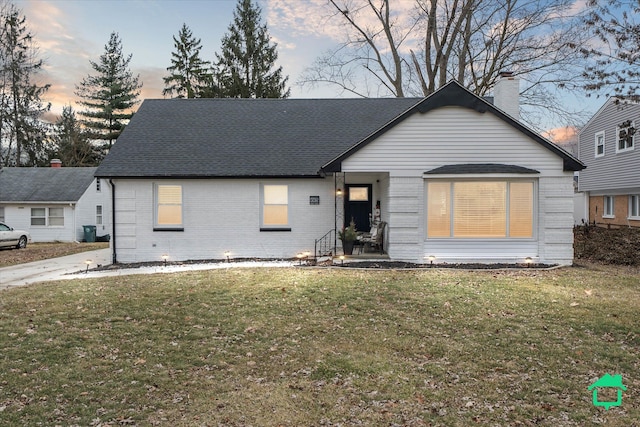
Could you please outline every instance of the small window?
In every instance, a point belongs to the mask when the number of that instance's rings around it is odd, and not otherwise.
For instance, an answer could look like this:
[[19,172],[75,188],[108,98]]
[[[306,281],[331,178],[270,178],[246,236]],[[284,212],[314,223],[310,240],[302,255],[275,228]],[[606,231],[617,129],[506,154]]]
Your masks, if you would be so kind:
[[262,225],[271,228],[287,226],[289,222],[288,219],[288,185],[263,185],[263,196]]
[[600,157],[604,156],[605,152],[605,136],[604,132],[600,132],[595,134],[595,157]]
[[0,222],[5,222],[4,209],[4,207],[0,207]]
[[96,225],[102,225],[103,223],[103,212],[102,207],[101,205],[97,205],[96,208]]
[[629,198],[629,219],[640,220],[640,195],[630,195]]
[[49,208],[48,223],[49,226],[64,226],[64,208],[60,207],[55,207],[57,208]]
[[614,196],[604,196],[603,200],[604,204],[603,213],[603,218],[614,218]]
[[101,192],[101,182],[100,178],[96,178],[96,190],[97,192]]
[[636,130],[634,124],[634,122],[627,120],[620,125],[617,129],[617,139],[616,152],[621,152],[633,150],[634,146],[634,142]]
[[31,226],[46,226],[46,208],[31,208]]
[[156,213],[156,225],[162,228],[168,228],[181,227],[183,223],[182,216],[182,185],[156,185],[156,198],[157,202]]

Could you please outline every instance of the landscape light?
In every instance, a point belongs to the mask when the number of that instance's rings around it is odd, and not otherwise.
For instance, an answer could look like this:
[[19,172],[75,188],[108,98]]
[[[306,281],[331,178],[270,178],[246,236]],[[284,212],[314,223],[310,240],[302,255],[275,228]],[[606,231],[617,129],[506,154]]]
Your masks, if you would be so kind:
[[164,266],[168,265],[167,264],[167,259],[170,257],[166,254],[164,254],[160,257],[163,259]]
[[92,262],[92,260],[90,259],[88,259],[85,261],[86,267],[85,273],[87,273],[89,267]]

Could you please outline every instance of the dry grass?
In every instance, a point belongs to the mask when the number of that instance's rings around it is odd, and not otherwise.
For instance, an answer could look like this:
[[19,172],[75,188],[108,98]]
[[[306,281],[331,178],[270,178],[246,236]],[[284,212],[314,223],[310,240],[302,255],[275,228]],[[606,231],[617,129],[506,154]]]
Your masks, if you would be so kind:
[[[631,270],[598,266],[541,271],[365,271],[338,269],[238,269],[67,281],[12,289],[0,293],[0,425],[322,426],[466,426],[470,425],[577,426],[600,424],[629,427],[640,419],[640,329],[637,318],[640,307],[639,276]],[[621,374],[627,388],[621,406],[607,410],[594,407],[587,387],[604,373]]]
[[0,267],[3,267],[48,259],[69,255],[82,252],[105,248],[109,246],[109,242],[82,243],[68,242],[70,243],[55,242],[53,243],[31,243],[24,249],[19,250],[13,249],[0,249]]

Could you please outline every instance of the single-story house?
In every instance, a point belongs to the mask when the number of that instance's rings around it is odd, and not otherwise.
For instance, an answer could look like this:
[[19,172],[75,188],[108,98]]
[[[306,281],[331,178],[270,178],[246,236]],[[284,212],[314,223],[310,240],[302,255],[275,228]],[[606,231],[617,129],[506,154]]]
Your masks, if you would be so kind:
[[640,133],[636,131],[640,125],[640,103],[612,97],[608,99],[580,131],[578,157],[588,167],[579,174],[579,190],[587,200],[587,206],[581,217],[586,222],[602,226],[640,227],[640,151],[637,147]]
[[189,99],[145,100],[95,174],[110,183],[113,194],[113,262],[125,262],[211,259],[229,257],[289,258],[305,252],[312,252],[318,239],[335,240],[335,231],[354,221],[358,230],[369,230],[372,214],[386,223],[383,251],[393,260],[417,262],[522,262],[526,261],[570,265],[573,258],[573,174],[584,167],[575,157],[518,122],[518,99],[499,99],[498,93],[518,93],[518,79],[502,79],[512,90],[496,91],[496,106],[452,81],[427,98],[347,99]]
[[84,225],[96,226],[96,235],[101,236],[110,233],[111,204],[110,187],[94,177],[97,167],[61,167],[61,161],[53,159],[50,168],[39,168],[9,167],[0,169],[0,221],[14,228],[29,231],[34,242],[46,242],[59,241],[63,242],[82,241],[84,237]]

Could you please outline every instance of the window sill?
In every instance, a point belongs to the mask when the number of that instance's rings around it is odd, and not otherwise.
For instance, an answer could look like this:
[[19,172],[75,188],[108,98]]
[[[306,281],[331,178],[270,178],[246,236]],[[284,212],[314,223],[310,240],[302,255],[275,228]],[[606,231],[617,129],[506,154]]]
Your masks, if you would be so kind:
[[628,217],[627,220],[638,221],[640,221],[640,217]]
[[261,227],[260,230],[260,232],[290,232],[293,230],[290,228],[265,228]]
[[183,232],[184,230],[185,229],[181,227],[167,228],[158,228],[154,227],[153,230],[154,232],[158,231],[159,232]]
[[602,218],[605,219],[615,219],[615,216],[613,215],[603,215]]

